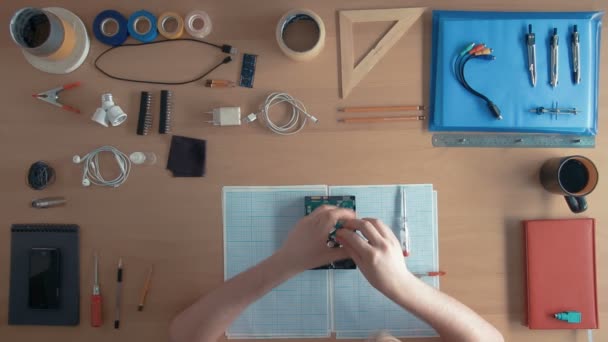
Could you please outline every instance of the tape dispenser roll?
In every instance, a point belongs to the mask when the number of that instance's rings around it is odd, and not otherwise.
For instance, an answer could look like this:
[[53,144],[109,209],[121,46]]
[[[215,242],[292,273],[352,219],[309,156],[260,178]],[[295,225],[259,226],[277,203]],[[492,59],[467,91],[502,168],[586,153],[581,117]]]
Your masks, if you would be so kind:
[[[128,37],[128,20],[120,13],[114,10],[106,10],[99,13],[95,18],[93,24],[93,31],[96,38],[101,42],[108,45],[115,46],[122,45]],[[116,26],[115,30],[110,29],[111,24]]]
[[[137,40],[145,43],[153,41],[158,36],[158,32],[156,27],[157,19],[152,13],[145,10],[140,10],[135,12],[129,17],[128,22],[128,30],[130,35]],[[138,29],[138,24],[143,22],[145,26],[147,22],[147,30]]]
[[[282,52],[290,58],[296,61],[307,61],[316,57],[322,50],[325,44],[326,32],[325,26],[321,18],[313,11],[306,9],[293,9],[282,16],[278,23],[276,30],[276,40]],[[312,47],[304,51],[299,51],[291,49],[285,42],[285,33],[288,26],[302,20],[311,21],[316,25],[318,32],[318,38]]]
[[[184,21],[180,15],[174,12],[165,12],[158,17],[157,26],[158,32],[163,36],[168,39],[176,39],[181,37],[183,33],[184,29]],[[176,28],[170,31],[167,30],[168,23],[171,21],[175,21]]]
[[208,14],[201,10],[194,10],[189,12],[185,18],[185,28],[189,35],[193,36],[192,37],[201,39],[207,36],[211,32],[212,28],[212,23],[210,18]]

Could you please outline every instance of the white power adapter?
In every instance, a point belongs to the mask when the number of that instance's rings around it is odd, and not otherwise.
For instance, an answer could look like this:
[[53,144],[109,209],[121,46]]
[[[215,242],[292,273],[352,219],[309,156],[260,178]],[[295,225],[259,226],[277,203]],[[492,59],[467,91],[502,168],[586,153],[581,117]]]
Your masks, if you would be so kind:
[[221,108],[216,108],[211,112],[207,113],[213,115],[212,121],[207,122],[211,123],[216,126],[232,126],[241,125],[241,112],[240,107],[219,107]]

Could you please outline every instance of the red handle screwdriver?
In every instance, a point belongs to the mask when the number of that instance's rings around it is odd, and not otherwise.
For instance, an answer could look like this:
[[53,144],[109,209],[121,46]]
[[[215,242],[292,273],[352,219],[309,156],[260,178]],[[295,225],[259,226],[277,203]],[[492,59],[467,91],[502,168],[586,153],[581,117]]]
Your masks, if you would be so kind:
[[96,327],[100,327],[102,324],[102,297],[100,291],[99,281],[98,276],[98,256],[96,252],[94,263],[94,281],[92,294],[91,299],[91,326]]

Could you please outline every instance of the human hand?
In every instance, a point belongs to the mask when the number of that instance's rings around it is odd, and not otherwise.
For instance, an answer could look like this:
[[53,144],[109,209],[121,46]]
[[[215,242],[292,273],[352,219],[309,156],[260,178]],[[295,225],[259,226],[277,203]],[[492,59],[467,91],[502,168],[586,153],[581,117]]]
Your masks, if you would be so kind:
[[277,254],[294,269],[299,272],[321,266],[337,260],[344,259],[348,257],[345,251],[341,248],[331,248],[327,247],[326,242],[329,234],[339,220],[343,221],[356,218],[355,213],[349,209],[340,208],[333,206],[325,205],[319,207],[310,214],[299,221],[288,235],[287,239]]
[[[390,228],[377,219],[365,218],[367,219],[351,219],[343,222],[343,229],[338,229],[337,238],[342,247],[355,262],[360,270],[370,283],[370,284],[390,298],[394,296],[413,275],[408,271],[404,261],[402,249],[398,240]],[[354,231],[359,231],[368,240],[367,242]]]

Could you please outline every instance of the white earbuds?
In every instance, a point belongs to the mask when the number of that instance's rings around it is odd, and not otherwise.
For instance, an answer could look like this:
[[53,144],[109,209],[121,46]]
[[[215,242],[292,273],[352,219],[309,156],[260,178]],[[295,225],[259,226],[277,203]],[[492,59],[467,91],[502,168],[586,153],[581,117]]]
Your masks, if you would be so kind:
[[74,155],[72,160],[73,162],[73,163],[77,164],[81,163],[82,160],[80,156],[78,155]]
[[94,113],[91,118],[94,121],[107,128],[109,124],[113,126],[117,126],[123,123],[127,118],[127,114],[118,106],[114,103],[112,94],[108,93],[104,93],[101,97],[101,106]]

